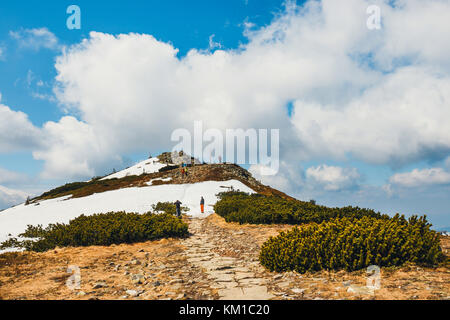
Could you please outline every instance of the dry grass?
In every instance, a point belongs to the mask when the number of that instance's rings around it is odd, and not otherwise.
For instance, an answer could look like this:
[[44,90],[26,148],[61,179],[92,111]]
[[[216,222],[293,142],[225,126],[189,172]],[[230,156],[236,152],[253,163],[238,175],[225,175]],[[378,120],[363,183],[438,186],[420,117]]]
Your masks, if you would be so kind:
[[[295,273],[287,273],[281,282],[282,288],[274,281],[269,287],[275,292],[288,291],[297,288],[305,288],[305,295],[327,299],[380,299],[395,300],[400,299],[404,300],[415,299],[421,300],[450,299],[450,266],[449,262],[450,236],[441,236],[441,246],[447,257],[446,261],[436,268],[428,268],[412,264],[408,264],[401,267],[381,268],[381,289],[376,291],[374,295],[357,295],[347,292],[348,288],[343,285],[344,282],[350,281],[352,285],[365,286],[367,282],[366,270],[352,272],[342,271],[324,271],[300,275]],[[259,246],[271,236],[276,236],[279,232],[288,230],[294,227],[290,225],[260,225],[228,223],[221,217],[217,215],[212,215],[207,218],[208,223],[227,231],[235,237],[236,233],[243,233],[238,242],[255,241]],[[276,274],[268,271],[261,276],[271,280]],[[296,298],[304,298],[303,294]]]
[[[43,253],[17,253],[0,255],[0,298],[5,299],[49,300],[60,299],[120,299],[128,289],[133,289],[133,285],[129,276],[124,275],[124,269],[114,271],[114,265],[120,264],[123,266],[134,258],[144,261],[151,261],[152,265],[184,263],[180,257],[172,259],[166,255],[170,252],[175,253],[180,252],[179,240],[171,239],[162,240],[128,245],[97,246],[78,248],[60,248]],[[87,296],[76,296],[77,291],[70,290],[66,285],[66,281],[71,275],[66,271],[69,265],[79,266],[82,278],[81,290],[85,292]],[[146,290],[148,299],[155,299],[167,289],[163,286]],[[163,285],[168,278],[165,273],[155,274],[154,281],[159,280]],[[105,281],[109,287],[94,290],[93,285],[98,281]],[[137,266],[130,266],[130,273],[138,273],[141,267]]]
[[[144,285],[145,292],[141,299],[164,299],[167,292],[175,292],[171,297],[175,298],[179,293],[186,293],[188,299],[216,298],[214,291],[209,289],[210,281],[206,279],[194,285],[181,284],[176,290],[169,283],[171,279],[183,278],[186,282],[192,279],[202,279],[203,273],[189,265],[183,254],[184,247],[182,239],[165,239],[157,241],[129,244],[72,248],[59,248],[43,253],[9,253],[0,255],[0,299],[47,299],[122,299],[126,290],[134,288],[130,277],[124,274],[124,265],[135,258],[150,263],[144,270],[151,275],[148,285]],[[354,272],[323,272],[305,274],[287,273],[281,279],[275,280],[276,273],[262,271],[258,276],[267,279],[270,292],[282,292],[295,299],[312,299],[318,297],[325,299],[450,299],[450,269],[448,263],[435,268],[426,268],[412,264],[394,268],[382,268],[381,273],[381,288],[373,296],[357,295],[347,292],[344,282],[349,281],[354,285],[365,286],[367,278],[365,270]],[[243,259],[256,258],[259,250],[250,249],[249,245],[254,243],[259,246],[271,236],[275,236],[281,231],[294,227],[285,225],[240,225],[236,223],[226,223],[223,218],[217,215],[212,215],[204,222],[205,232],[218,236],[222,243],[214,243],[221,255]],[[79,296],[64,284],[69,276],[66,269],[70,265],[80,266],[82,278],[81,290],[85,292],[86,296]],[[448,257],[450,247],[450,237],[441,237],[442,247]],[[106,281],[108,288],[93,289],[93,284],[101,280]],[[133,274],[140,272],[144,267],[130,265],[128,271]],[[292,289],[305,288],[304,294],[295,294]],[[157,280],[161,282],[161,286],[155,287],[150,284]],[[119,271],[114,271],[114,265],[122,264]]]

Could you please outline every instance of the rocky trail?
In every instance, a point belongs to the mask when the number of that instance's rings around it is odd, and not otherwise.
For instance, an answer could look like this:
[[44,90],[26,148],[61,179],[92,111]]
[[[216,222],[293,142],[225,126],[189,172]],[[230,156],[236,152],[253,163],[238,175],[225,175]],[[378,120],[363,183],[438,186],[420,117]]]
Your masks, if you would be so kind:
[[[381,288],[373,293],[365,287],[367,279],[366,269],[356,272],[322,272],[303,274],[291,272],[281,274],[269,272],[259,265],[258,258],[260,247],[266,239],[292,227],[276,225],[269,226],[243,225],[227,223],[217,215],[201,218],[183,217],[189,225],[190,237],[183,239],[165,239],[143,243],[77,248],[59,248],[43,253],[24,252],[0,255],[0,299],[159,299],[226,299],[305,299],[309,300],[330,299],[450,299],[450,271],[448,267],[426,268],[413,265],[381,270]],[[79,288],[68,288],[67,281],[74,277],[67,270],[70,265],[78,268],[81,282]],[[442,245],[447,254],[450,247],[449,237],[442,237]]]
[[[249,253],[258,253],[258,248],[252,239],[241,239],[245,242],[236,241],[243,232],[234,232],[233,241],[230,241],[223,229],[217,228],[212,229],[205,226],[205,219],[195,218],[190,220],[190,231],[194,234],[183,243],[187,248],[184,252],[189,263],[202,268],[207,275],[210,282],[210,287],[218,290],[219,299],[262,300],[273,298],[273,294],[268,293],[267,284],[267,280],[257,275],[263,271],[254,254]],[[241,243],[246,246],[247,250],[233,249],[233,243]],[[219,247],[226,250],[218,250]],[[230,251],[227,256],[226,251]]]

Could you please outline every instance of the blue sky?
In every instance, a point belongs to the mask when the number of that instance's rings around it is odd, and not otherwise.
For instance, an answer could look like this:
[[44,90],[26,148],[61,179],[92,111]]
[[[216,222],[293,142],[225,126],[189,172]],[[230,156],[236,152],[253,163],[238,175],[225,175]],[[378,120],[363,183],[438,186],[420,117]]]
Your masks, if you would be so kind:
[[[88,36],[90,31],[97,31],[115,34],[122,33],[148,33],[163,41],[173,43],[179,50],[179,55],[184,55],[192,48],[207,48],[210,35],[215,34],[214,41],[219,41],[225,48],[236,48],[247,40],[243,35],[243,22],[249,20],[256,24],[261,25],[268,24],[281,9],[284,1],[251,1],[237,0],[225,2],[204,0],[191,2],[177,1],[76,1],[82,12],[82,30],[69,30],[66,26],[66,21],[69,16],[66,12],[67,7],[74,3],[70,1],[43,1],[31,0],[26,2],[14,2],[2,3],[0,14],[0,47],[4,48],[3,59],[8,61],[0,62],[0,87],[4,103],[26,113],[34,125],[41,126],[48,121],[56,121],[64,114],[55,102],[37,98],[32,94],[37,93],[51,95],[56,73],[54,66],[55,57],[58,53],[53,50],[45,49],[36,51],[20,48],[10,36],[11,31],[44,27],[52,31],[62,44],[69,45],[77,43]],[[33,175],[39,173],[43,165],[34,159],[28,151],[11,154],[1,154],[0,165],[5,169],[18,171]],[[142,158],[143,153],[126,155],[130,162]],[[36,84],[40,79],[45,83],[45,87],[37,87]],[[31,83],[27,82],[30,74],[32,78]]]
[[[214,41],[220,42],[224,48],[236,48],[248,40],[243,34],[245,20],[260,25],[267,25],[283,8],[283,1],[256,0],[233,0],[224,2],[203,0],[189,2],[185,1],[134,1],[130,2],[117,0],[81,1],[75,3],[81,8],[82,18],[82,30],[69,30],[66,26],[66,21],[69,16],[65,11],[74,1],[45,1],[32,0],[25,2],[9,2],[1,4],[0,18],[0,48],[4,48],[3,59],[8,61],[0,61],[0,87],[4,103],[26,113],[34,125],[41,126],[48,121],[58,121],[64,114],[55,102],[36,98],[35,93],[51,95],[56,73],[54,66],[56,56],[59,52],[47,49],[39,50],[27,50],[19,47],[14,39],[9,36],[11,31],[46,27],[59,39],[61,44],[68,45],[75,44],[89,36],[89,32],[96,31],[114,34],[135,32],[151,34],[162,41],[173,43],[179,50],[179,55],[183,56],[192,48],[207,48],[210,36],[214,34]],[[0,155],[0,166],[10,170],[16,170],[30,174],[36,174],[43,168],[39,161],[33,161],[30,152]],[[126,155],[132,161],[140,159],[144,153]],[[45,83],[45,87],[36,87],[39,79]],[[31,83],[27,82],[30,74],[32,79]]]
[[[376,33],[365,29],[367,0],[357,0],[338,6],[327,0],[307,3],[261,0],[203,1],[29,1],[5,2],[0,5],[0,104],[9,109],[8,115],[18,120],[20,111],[28,117],[28,123],[0,132],[0,185],[18,192],[15,198],[0,197],[0,209],[12,205],[21,195],[38,193],[65,182],[84,179],[127,166],[151,153],[169,150],[172,146],[156,136],[145,143],[131,143],[122,136],[155,134],[138,120],[129,120],[126,114],[165,114],[153,126],[173,117],[167,127],[172,130],[181,124],[190,128],[192,119],[173,116],[187,110],[204,115],[204,120],[218,128],[249,127],[282,128],[281,171],[276,177],[260,177],[262,181],[302,199],[313,198],[324,204],[333,206],[352,205],[367,206],[390,213],[427,214],[437,227],[450,226],[450,128],[441,119],[447,115],[449,106],[447,88],[450,67],[447,62],[448,45],[435,42],[430,34],[447,39],[448,28],[433,29],[429,17],[450,9],[447,0],[428,5],[413,0],[405,7],[396,6],[396,1],[376,1],[382,7],[383,29]],[[76,3],[81,9],[82,30],[70,30],[66,27],[67,7]],[[11,147],[12,131],[38,137],[42,141]],[[150,56],[145,71],[132,73],[134,61]],[[102,122],[100,107],[112,103],[109,122]],[[127,66],[118,64],[102,65],[102,53]],[[147,88],[161,88],[149,96],[134,97],[133,94],[145,92]],[[409,18],[423,11],[423,24],[415,23]],[[121,74],[133,84],[120,91]],[[206,66],[227,66],[216,72],[202,69]],[[91,142],[101,150],[97,155],[88,146]],[[178,51],[174,57],[169,57],[168,47]],[[243,113],[238,117],[230,116],[227,110]],[[132,52],[131,45],[149,52]],[[185,103],[184,109],[165,107]],[[87,68],[96,58],[99,62],[93,68]],[[171,73],[180,81],[172,85]],[[122,70],[107,77],[110,70]],[[107,97],[118,93],[118,100]],[[75,131],[81,138],[71,138]],[[85,46],[73,47],[85,41]],[[229,82],[228,76],[238,80]],[[133,38],[130,33],[140,34]]]

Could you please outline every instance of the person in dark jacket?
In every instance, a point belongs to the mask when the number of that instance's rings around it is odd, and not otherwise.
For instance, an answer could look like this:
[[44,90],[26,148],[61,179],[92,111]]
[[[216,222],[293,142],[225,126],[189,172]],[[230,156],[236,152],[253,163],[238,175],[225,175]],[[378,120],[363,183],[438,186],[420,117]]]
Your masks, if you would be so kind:
[[200,205],[201,209],[201,213],[204,213],[204,207],[205,201],[203,197],[204,196],[201,196]]
[[176,214],[179,219],[181,216],[181,204],[182,204],[178,199],[175,203],[176,207]]

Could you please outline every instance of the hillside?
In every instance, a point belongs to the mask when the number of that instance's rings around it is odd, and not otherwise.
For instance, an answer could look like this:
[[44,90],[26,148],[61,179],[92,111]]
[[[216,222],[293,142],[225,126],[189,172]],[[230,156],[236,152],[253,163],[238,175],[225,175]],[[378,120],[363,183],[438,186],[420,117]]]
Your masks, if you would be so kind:
[[192,216],[200,216],[200,196],[205,198],[205,215],[213,213],[212,207],[217,201],[216,194],[230,189],[239,190],[251,193],[255,192],[268,195],[276,195],[287,198],[291,198],[280,191],[264,185],[252,177],[248,171],[235,164],[201,164],[197,161],[195,165],[188,167],[188,176],[183,176],[177,163],[169,162],[168,152],[157,157],[148,159],[128,168],[105,177],[93,179],[87,182],[78,182],[67,184],[49,191],[33,199],[27,204],[22,204],[0,212],[0,243],[25,231],[27,225],[41,225],[46,226],[51,223],[66,223],[70,220],[82,214],[88,215],[113,211],[121,211],[142,213],[150,211],[153,205],[159,202],[173,202],[179,200],[190,209],[188,214]]
[[[223,218],[213,214],[206,218],[183,218],[189,225],[192,236],[186,239],[166,239],[141,243],[79,248],[60,248],[43,253],[10,253],[0,256],[0,299],[69,299],[73,300],[104,299],[118,300],[217,299],[273,299],[277,300],[368,299],[432,299],[450,299],[449,277],[450,272],[448,267],[433,268],[408,265],[398,268],[383,268],[381,272],[381,289],[372,293],[366,289],[367,274],[365,270],[350,272],[321,272],[301,274],[290,272],[281,274],[269,272],[258,263],[258,253],[262,243],[272,236],[293,227],[286,225],[240,225],[236,223],[226,223]],[[70,290],[65,284],[70,275],[67,271],[69,264],[80,267],[81,287],[77,290]],[[450,247],[449,237],[441,237],[443,250],[448,256]]]
[[[169,238],[153,241],[105,246],[73,247],[56,248],[45,252],[6,252],[18,249],[0,251],[0,299],[260,299],[433,299],[450,299],[449,237],[443,235],[437,238],[446,257],[445,262],[435,266],[424,266],[408,263],[402,266],[381,268],[382,287],[374,292],[365,287],[367,275],[364,269],[356,271],[323,271],[303,273],[289,272],[280,273],[270,272],[260,264],[259,253],[264,242],[283,231],[288,231],[295,227],[279,219],[271,219],[277,224],[239,224],[221,216],[224,202],[216,207],[217,215],[213,207],[218,200],[217,194],[232,189],[250,193],[243,198],[253,199],[248,207],[239,204],[249,218],[275,214],[284,219],[297,210],[303,211],[302,218],[319,212],[325,220],[341,209],[325,207],[297,200],[256,180],[247,170],[234,164],[196,164],[188,167],[188,176],[182,175],[178,161],[173,162],[166,153],[104,177],[95,178],[90,181],[70,183],[47,192],[29,202],[0,212],[0,242],[19,235],[30,225],[47,225],[51,223],[65,223],[83,214],[87,215],[117,211],[144,213],[152,210],[154,204],[179,200],[190,210],[182,219],[188,224],[190,236],[185,238]],[[80,269],[81,287],[75,290],[68,288],[66,282],[71,274],[66,270],[70,265]],[[379,216],[370,210],[348,207],[347,212],[360,211],[365,215]],[[206,198],[205,214],[200,214],[200,196]]]

